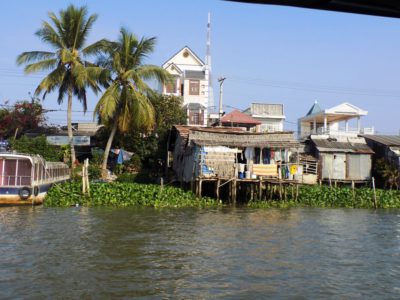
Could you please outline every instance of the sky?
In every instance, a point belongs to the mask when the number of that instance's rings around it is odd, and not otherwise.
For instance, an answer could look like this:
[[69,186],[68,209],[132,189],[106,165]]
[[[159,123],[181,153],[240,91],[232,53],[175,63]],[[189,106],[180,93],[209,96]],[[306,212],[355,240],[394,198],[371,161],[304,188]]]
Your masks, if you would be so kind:
[[[23,68],[16,65],[16,57],[24,51],[50,50],[34,33],[39,29],[43,20],[48,20],[47,13],[59,11],[71,3],[78,6],[86,5],[90,14],[99,14],[89,36],[88,45],[102,38],[116,39],[122,25],[141,37],[157,37],[157,43],[154,52],[147,58],[146,63],[161,65],[184,46],[189,46],[200,58],[205,59],[206,47],[207,13],[211,12],[211,52],[215,103],[218,103],[219,86],[217,80],[221,76],[226,77],[224,84],[224,109],[227,113],[234,108],[245,109],[253,102],[272,103],[283,103],[286,117],[285,129],[297,131],[297,119],[305,115],[316,100],[322,108],[329,108],[347,101],[369,112],[362,120],[362,127],[375,127],[376,132],[383,134],[400,134],[400,19],[389,18],[286,7],[228,2],[220,0],[147,0],[79,1],[37,0],[33,1],[0,1],[0,25],[3,29],[0,38],[0,105],[29,98],[45,73],[24,75]],[[46,113],[48,124],[66,124],[66,102],[58,106],[55,93],[46,96],[43,104],[46,109],[62,110]],[[73,105],[73,121],[93,121],[93,109],[100,95],[89,94],[88,113],[83,114],[81,104],[76,100]]]

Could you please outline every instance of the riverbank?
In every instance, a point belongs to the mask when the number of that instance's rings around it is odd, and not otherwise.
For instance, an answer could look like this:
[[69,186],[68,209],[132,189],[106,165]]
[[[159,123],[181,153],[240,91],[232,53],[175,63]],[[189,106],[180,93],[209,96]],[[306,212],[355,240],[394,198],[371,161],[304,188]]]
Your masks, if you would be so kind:
[[[90,195],[82,195],[82,184],[78,182],[70,182],[66,183],[54,185],[49,191],[45,199],[44,206],[52,206],[65,207],[78,205],[83,206],[102,206],[125,207],[131,206],[168,207],[178,208],[183,207],[195,207],[202,208],[219,206],[222,204],[218,200],[206,197],[198,198],[192,192],[183,190],[177,187],[165,186],[162,188],[158,185],[150,184],[128,183],[115,182],[111,183],[92,183],[90,186]],[[353,190],[347,187],[332,187],[315,185],[311,186],[304,185],[299,187],[297,198],[295,192],[286,194],[284,200],[271,199],[266,201],[262,201],[254,200],[247,203],[242,200],[248,207],[255,208],[280,208],[303,207],[334,208],[365,208],[369,209],[374,208],[374,197],[373,190],[369,188],[358,188]],[[376,192],[376,202],[377,208],[400,208],[400,191],[396,190],[378,190]]]
[[[297,201],[294,193],[288,193],[285,200],[280,201],[276,200],[266,201],[252,201],[248,203],[248,206],[254,208],[273,208],[308,207],[331,208],[374,208],[374,194],[372,189],[365,187],[353,189],[346,187],[334,187],[314,185],[312,186],[304,185],[299,187],[299,191]],[[386,190],[376,189],[376,204],[377,208],[400,208],[400,191],[396,190]]]
[[197,198],[193,193],[185,191],[179,188],[168,186],[162,188],[158,185],[150,184],[126,183],[115,182],[109,183],[92,183],[90,186],[90,195],[82,195],[82,184],[77,182],[68,182],[61,184],[56,184],[51,188],[45,198],[44,205],[49,206],[65,207],[78,205],[83,206],[108,206],[117,207],[140,206],[146,206],[159,208],[164,207],[171,207],[175,208],[182,207],[195,207],[199,208],[212,207],[217,207],[220,203],[216,200],[205,197],[201,199]]

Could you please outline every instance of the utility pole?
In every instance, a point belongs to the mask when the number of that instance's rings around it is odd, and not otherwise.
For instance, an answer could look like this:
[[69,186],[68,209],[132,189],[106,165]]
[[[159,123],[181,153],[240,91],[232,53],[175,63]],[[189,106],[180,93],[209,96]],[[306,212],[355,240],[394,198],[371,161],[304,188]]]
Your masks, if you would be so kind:
[[220,88],[219,103],[219,124],[221,127],[221,119],[223,112],[222,106],[223,90],[223,84],[226,77],[221,77],[217,79],[220,84]]

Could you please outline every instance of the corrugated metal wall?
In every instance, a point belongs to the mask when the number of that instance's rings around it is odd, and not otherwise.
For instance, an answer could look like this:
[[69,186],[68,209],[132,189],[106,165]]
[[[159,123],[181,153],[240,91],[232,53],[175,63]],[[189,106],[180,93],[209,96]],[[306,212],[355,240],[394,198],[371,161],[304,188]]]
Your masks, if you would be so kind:
[[322,179],[344,180],[346,177],[346,155],[344,154],[339,154],[323,153],[321,154],[322,160]]
[[371,159],[370,155],[366,154],[347,154],[348,168],[348,174],[347,179],[354,180],[366,180],[370,179],[371,165]]

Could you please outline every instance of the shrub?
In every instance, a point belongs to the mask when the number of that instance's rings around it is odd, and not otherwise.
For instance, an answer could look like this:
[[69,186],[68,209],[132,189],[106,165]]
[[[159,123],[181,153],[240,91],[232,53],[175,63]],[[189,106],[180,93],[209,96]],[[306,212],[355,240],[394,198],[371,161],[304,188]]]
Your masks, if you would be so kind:
[[11,148],[16,151],[21,153],[34,154],[38,154],[42,156],[45,160],[50,161],[61,161],[63,158],[63,150],[56,146],[52,145],[47,142],[46,136],[42,135],[34,138],[23,136],[16,140],[11,139]]

